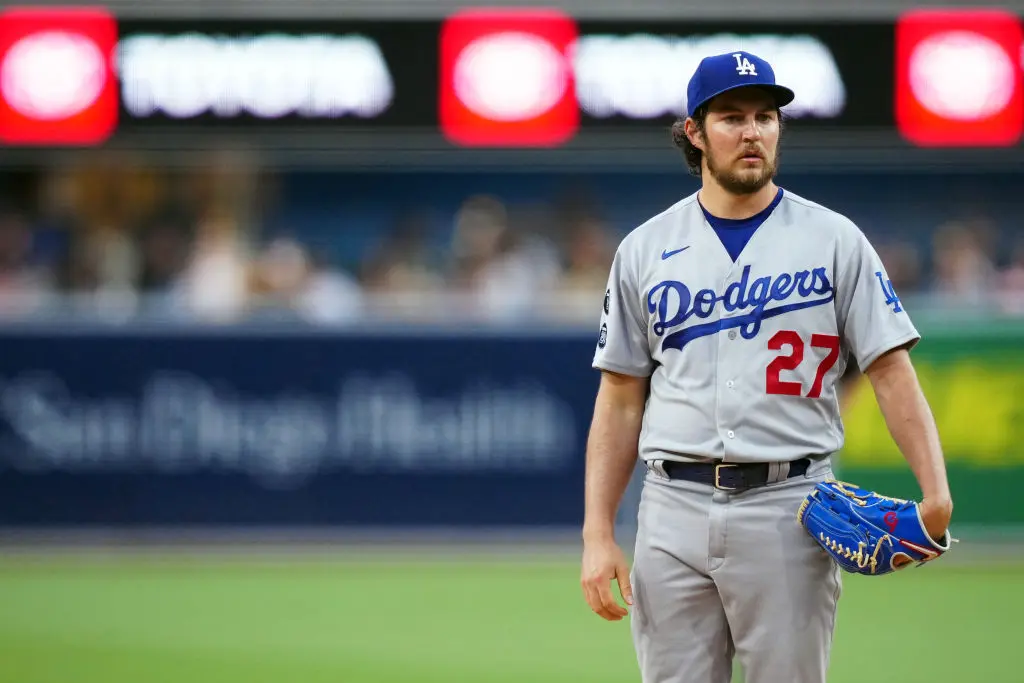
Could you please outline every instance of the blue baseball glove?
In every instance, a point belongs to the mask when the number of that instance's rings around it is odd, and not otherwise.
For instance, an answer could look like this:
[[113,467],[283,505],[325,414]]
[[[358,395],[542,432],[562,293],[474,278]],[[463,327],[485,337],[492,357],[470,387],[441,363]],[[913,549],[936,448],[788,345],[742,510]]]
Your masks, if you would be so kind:
[[797,516],[799,522],[845,571],[873,576],[886,574],[914,564],[920,565],[939,557],[949,550],[952,540],[947,530],[940,542],[934,541],[926,531],[916,502],[883,496],[845,482],[829,480],[817,485],[800,506]]

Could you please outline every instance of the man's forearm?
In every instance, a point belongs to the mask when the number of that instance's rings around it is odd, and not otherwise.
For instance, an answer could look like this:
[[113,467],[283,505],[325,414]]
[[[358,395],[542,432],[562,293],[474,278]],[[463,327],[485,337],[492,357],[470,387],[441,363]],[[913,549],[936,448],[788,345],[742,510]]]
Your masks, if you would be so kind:
[[636,464],[638,443],[643,415],[643,407],[624,408],[598,398],[587,446],[585,488],[585,518],[583,530],[584,537],[610,537],[613,533],[615,515]]
[[879,371],[870,374],[878,404],[894,441],[907,461],[921,488],[924,498],[939,501],[950,500],[950,491],[938,431],[932,414],[908,356],[904,353]]

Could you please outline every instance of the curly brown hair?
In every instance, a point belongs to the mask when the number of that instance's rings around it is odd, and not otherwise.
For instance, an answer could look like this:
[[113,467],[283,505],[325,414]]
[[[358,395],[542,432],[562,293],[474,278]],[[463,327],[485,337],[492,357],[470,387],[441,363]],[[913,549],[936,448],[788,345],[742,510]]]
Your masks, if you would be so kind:
[[[702,151],[691,143],[685,132],[685,118],[680,118],[671,126],[671,133],[674,145],[682,150],[688,171],[691,175],[699,177],[701,173]],[[703,135],[705,121],[708,111],[708,105],[703,105],[694,112],[692,118],[699,135]]]

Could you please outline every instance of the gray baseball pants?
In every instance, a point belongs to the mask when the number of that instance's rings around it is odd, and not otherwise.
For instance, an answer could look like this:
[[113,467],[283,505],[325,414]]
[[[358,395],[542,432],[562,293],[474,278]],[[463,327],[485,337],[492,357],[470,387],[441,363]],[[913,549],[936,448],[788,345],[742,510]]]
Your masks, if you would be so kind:
[[730,683],[734,656],[741,664],[747,683],[825,683],[841,583],[839,567],[795,520],[798,507],[815,483],[833,475],[827,459],[812,464],[807,474],[741,492],[727,492],[687,481],[669,480],[652,469],[646,474],[638,512],[638,526],[631,578],[634,594],[631,628],[643,683]]

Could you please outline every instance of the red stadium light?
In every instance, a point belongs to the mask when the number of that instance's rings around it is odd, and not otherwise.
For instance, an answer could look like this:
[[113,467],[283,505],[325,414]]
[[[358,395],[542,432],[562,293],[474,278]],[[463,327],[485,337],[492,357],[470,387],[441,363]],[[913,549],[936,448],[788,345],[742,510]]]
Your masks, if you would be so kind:
[[467,10],[452,15],[442,25],[440,40],[440,73],[439,116],[442,132],[452,143],[465,146],[543,147],[560,145],[572,137],[578,129],[579,117],[570,51],[577,37],[577,26],[572,18],[557,10]]
[[59,8],[49,9],[12,7],[0,12],[0,141],[10,144],[49,145],[89,145],[103,143],[113,132],[118,120],[117,85],[112,66],[112,56],[116,47],[118,31],[115,18],[102,8]]
[[1012,146],[1020,141],[1024,127],[1024,95],[1022,91],[1020,63],[1024,41],[1020,19],[1014,14],[1000,10],[915,10],[901,16],[896,26],[896,121],[900,133],[913,144],[924,147]]

